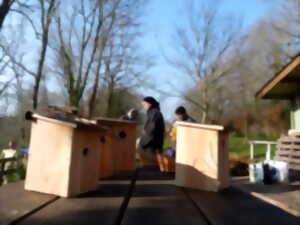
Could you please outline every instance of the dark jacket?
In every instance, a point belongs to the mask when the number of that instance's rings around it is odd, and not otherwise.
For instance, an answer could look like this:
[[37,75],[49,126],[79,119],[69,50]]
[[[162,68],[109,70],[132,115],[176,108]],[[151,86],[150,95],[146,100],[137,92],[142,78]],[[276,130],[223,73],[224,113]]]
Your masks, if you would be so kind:
[[148,110],[147,115],[147,119],[144,128],[144,133],[142,137],[141,136],[140,147],[143,149],[150,149],[153,151],[157,150],[160,151],[162,150],[163,146],[165,129],[165,125],[163,116],[158,107],[153,107]]

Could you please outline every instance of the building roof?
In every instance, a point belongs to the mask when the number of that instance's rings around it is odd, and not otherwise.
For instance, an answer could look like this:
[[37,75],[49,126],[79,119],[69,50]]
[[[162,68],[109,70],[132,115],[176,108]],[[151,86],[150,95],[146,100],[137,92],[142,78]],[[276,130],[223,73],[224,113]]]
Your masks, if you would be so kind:
[[256,94],[256,98],[271,99],[279,99],[288,100],[294,98],[295,96],[300,94],[300,55],[298,55],[294,58],[280,71],[260,89]]

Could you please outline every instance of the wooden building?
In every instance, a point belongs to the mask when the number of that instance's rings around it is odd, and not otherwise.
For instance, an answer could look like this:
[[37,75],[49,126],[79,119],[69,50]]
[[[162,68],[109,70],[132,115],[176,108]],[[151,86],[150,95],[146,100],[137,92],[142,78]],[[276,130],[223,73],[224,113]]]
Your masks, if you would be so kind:
[[271,79],[257,92],[256,97],[262,99],[268,99],[287,100],[291,101],[292,105],[291,112],[291,130],[300,130],[300,55],[298,55],[278,73]]

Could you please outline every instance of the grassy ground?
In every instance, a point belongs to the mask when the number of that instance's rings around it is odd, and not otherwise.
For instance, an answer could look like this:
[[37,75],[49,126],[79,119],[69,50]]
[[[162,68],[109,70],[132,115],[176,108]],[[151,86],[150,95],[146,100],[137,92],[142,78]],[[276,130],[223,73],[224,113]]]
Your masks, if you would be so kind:
[[[243,137],[235,137],[233,136],[229,138],[229,147],[230,157],[232,158],[236,158],[249,159],[250,157],[250,147],[247,140]],[[267,146],[265,145],[255,145],[254,148],[255,159],[260,160],[261,160],[265,159],[265,155]],[[264,139],[258,138],[252,137],[254,138],[249,138],[249,142],[251,140],[260,140],[275,141],[278,139],[276,138],[268,138]],[[276,150],[276,146],[272,146],[272,158],[274,155]]]

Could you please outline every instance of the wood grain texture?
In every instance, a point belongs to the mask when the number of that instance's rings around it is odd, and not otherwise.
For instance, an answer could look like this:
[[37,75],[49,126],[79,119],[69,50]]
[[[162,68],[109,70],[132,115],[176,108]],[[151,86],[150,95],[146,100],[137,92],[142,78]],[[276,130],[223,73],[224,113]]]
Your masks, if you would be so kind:
[[136,131],[137,123],[117,120],[105,119],[98,119],[97,122],[98,125],[109,126],[110,128],[109,132],[104,137],[100,154],[100,174],[99,178],[105,178],[111,176],[115,173],[123,172],[127,171],[131,171],[135,169],[135,156],[136,150],[135,146],[136,140]]
[[213,129],[206,126],[203,127],[190,124],[189,125],[181,124],[179,123],[177,127],[176,174],[176,184],[180,186],[212,191],[216,191],[228,187],[229,183],[228,158],[228,154],[226,138],[219,129]]
[[29,157],[25,186],[26,190],[35,191],[44,193],[53,194],[63,197],[68,197],[75,196],[81,193],[93,190],[96,186],[98,178],[99,165],[100,137],[106,130],[94,128],[94,126],[81,128],[69,126],[61,123],[56,123],[49,121],[38,119],[32,123]]
[[278,73],[270,80],[256,93],[256,97],[259,98],[263,98],[277,85],[285,78],[290,74],[299,66],[300,62],[300,56],[297,56],[295,59],[288,64]]
[[220,192],[210,192],[188,189],[186,189],[186,193],[192,198],[195,203],[203,212],[207,216],[211,222],[211,224],[218,225],[281,225],[285,224],[290,225],[299,225],[299,218],[292,215],[274,206],[260,200],[254,197],[235,188],[231,188]]
[[72,127],[54,123],[48,122],[42,120],[38,120],[32,123],[31,132],[31,137],[30,141],[28,163],[26,176],[25,189],[28,190],[57,195],[62,196],[68,196],[69,174],[71,159],[71,150],[74,131]]
[[173,225],[183,225],[181,224],[190,225],[208,225],[196,208],[193,205],[186,197],[179,187],[173,186],[175,185],[161,184],[156,181],[152,181],[152,183],[142,184],[138,181],[136,185],[134,193],[130,201],[124,217],[123,223],[121,224],[128,225],[155,225],[160,225],[164,224]]
[[85,224],[92,225],[113,225],[119,213],[120,207],[129,188],[129,182],[126,184],[119,184],[115,183],[112,185],[110,184],[100,185],[98,190],[82,195],[77,198],[62,198],[53,203],[26,219],[20,222],[19,225],[81,225]]
[[8,184],[1,186],[0,191],[0,225],[7,225],[21,217],[27,214],[43,205],[56,199],[57,197],[53,195],[43,194],[42,193],[30,192],[24,190],[24,182],[18,182],[14,183]]
[[271,185],[255,184],[249,183],[247,179],[246,181],[238,182],[234,183],[234,186],[247,193],[252,195],[283,210],[295,216],[300,217],[300,200],[298,196],[300,195],[300,182],[287,183],[274,185],[270,186]]

